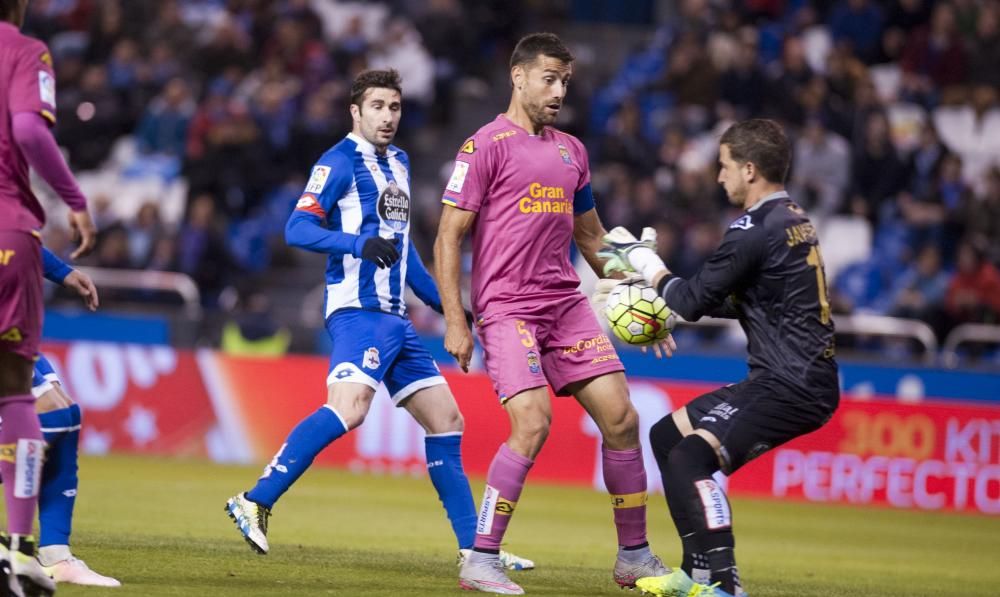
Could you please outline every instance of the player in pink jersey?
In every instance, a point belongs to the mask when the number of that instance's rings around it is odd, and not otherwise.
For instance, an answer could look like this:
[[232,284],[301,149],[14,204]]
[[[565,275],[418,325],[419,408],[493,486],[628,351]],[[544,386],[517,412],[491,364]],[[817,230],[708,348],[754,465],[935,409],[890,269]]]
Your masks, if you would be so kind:
[[[588,263],[600,277],[604,261],[597,256],[605,231],[595,211],[586,150],[577,139],[552,127],[563,101],[572,71],[573,57],[556,35],[545,33],[528,35],[519,42],[511,57],[512,96],[508,110],[468,139],[458,152],[455,169],[443,195],[444,206],[435,248],[438,281],[447,323],[445,346],[467,372],[474,339],[465,324],[459,288],[461,242],[471,229],[473,250],[472,298],[487,371],[511,423],[511,433],[492,461],[479,517],[474,552],[464,563],[459,580],[463,588],[503,594],[523,594],[523,590],[506,576],[496,557],[526,477],[548,434],[551,412],[547,384],[559,395],[572,395],[586,409],[603,434],[603,478],[612,497],[619,549],[613,577],[621,587],[632,587],[639,577],[670,572],[650,550],[646,537],[646,477],[639,440],[637,414],[630,401],[622,364],[584,295],[578,290],[579,280],[569,260],[570,242],[574,240]],[[670,354],[674,345],[670,339],[661,348]]]
[[10,540],[0,548],[0,559],[10,559],[10,590],[15,593],[51,595],[56,587],[35,559],[36,546],[31,533],[40,487],[44,445],[31,391],[33,362],[37,352],[43,314],[41,245],[38,232],[44,223],[44,211],[30,188],[29,166],[35,168],[71,208],[70,224],[82,241],[73,258],[87,253],[95,246],[95,228],[86,210],[86,202],[68,169],[48,128],[55,120],[55,83],[51,56],[43,43],[20,34],[28,0],[0,0],[0,419],[0,474],[3,480]]

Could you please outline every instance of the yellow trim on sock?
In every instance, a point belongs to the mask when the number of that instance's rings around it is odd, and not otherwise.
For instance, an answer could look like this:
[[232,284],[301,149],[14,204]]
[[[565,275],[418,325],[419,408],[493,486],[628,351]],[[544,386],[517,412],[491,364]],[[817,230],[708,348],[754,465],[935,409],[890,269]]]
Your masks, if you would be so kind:
[[647,492],[643,491],[634,493],[618,495],[612,494],[611,499],[613,508],[618,509],[634,508],[637,507],[645,506],[648,500]]

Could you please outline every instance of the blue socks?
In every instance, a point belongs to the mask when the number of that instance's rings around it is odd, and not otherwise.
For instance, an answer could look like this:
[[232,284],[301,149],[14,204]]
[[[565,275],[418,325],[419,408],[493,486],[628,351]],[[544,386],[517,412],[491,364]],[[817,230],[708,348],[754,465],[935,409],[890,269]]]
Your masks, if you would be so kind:
[[46,460],[44,464],[39,499],[40,547],[55,545],[68,545],[71,532],[73,511],[78,487],[78,452],[81,421],[81,411],[78,405],[74,404],[68,407],[38,415],[45,441],[48,445]]
[[346,433],[347,429],[338,414],[327,406],[323,406],[300,422],[291,432],[283,445],[267,467],[254,488],[246,493],[247,498],[268,508],[272,508],[274,504],[305,471],[311,464],[320,451],[335,440]]
[[429,435],[425,437],[425,447],[429,475],[450,521],[460,549],[472,548],[475,540],[475,528],[477,515],[468,480],[463,469],[461,457],[461,432],[452,434]]

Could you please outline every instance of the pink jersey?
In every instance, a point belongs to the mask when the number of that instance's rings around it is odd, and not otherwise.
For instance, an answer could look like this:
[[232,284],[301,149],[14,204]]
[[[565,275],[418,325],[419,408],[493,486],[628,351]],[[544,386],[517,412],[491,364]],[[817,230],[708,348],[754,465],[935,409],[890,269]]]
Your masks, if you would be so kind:
[[54,124],[55,120],[55,81],[51,57],[44,43],[21,34],[13,24],[0,21],[0,215],[0,230],[37,230],[45,223],[44,211],[31,189],[29,181],[29,167],[14,138],[12,130],[13,115],[22,112],[38,113]]
[[501,114],[465,142],[457,155],[455,168],[442,199],[445,204],[478,213],[473,226],[472,303],[477,317],[488,319],[494,316],[548,305],[578,292],[579,279],[568,257],[574,226],[574,215],[591,209],[594,203],[589,189],[590,173],[586,150],[577,138],[547,126],[540,135],[532,135]]

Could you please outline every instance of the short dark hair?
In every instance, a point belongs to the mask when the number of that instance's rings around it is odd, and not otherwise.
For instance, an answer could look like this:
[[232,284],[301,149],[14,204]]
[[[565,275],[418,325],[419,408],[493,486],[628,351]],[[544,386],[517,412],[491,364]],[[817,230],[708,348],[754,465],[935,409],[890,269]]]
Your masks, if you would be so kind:
[[732,159],[741,164],[752,163],[765,179],[770,182],[783,183],[788,173],[790,160],[790,147],[789,142],[782,128],[776,121],[768,119],[751,119],[735,123],[727,129],[719,141],[720,145],[728,145]]
[[357,105],[361,108],[365,93],[368,89],[375,88],[382,88],[393,89],[402,95],[401,78],[398,72],[394,69],[388,69],[386,70],[367,70],[360,73],[354,80],[351,87],[351,104]]
[[510,64],[511,69],[518,65],[526,65],[536,60],[538,56],[542,55],[557,59],[567,64],[574,62],[574,57],[567,47],[557,35],[552,33],[532,33],[520,39],[511,55]]

